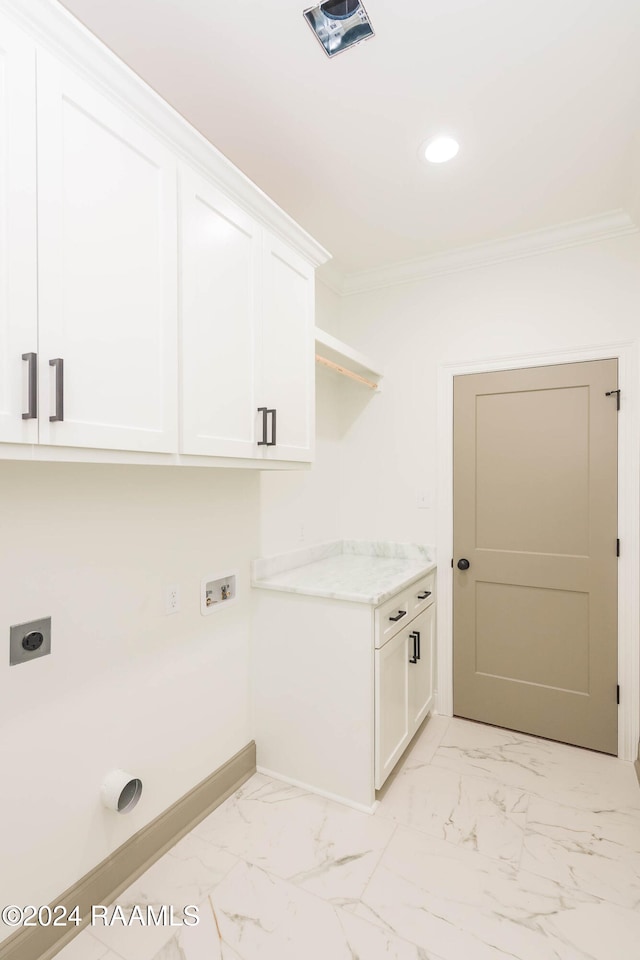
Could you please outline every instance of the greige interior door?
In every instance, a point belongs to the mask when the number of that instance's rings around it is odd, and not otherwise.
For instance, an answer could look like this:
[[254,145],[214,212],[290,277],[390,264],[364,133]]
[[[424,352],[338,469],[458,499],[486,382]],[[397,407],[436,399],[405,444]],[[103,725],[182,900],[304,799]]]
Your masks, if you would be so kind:
[[454,711],[456,715],[610,753],[617,753],[617,396],[605,394],[618,388],[617,359],[455,377],[454,384]]

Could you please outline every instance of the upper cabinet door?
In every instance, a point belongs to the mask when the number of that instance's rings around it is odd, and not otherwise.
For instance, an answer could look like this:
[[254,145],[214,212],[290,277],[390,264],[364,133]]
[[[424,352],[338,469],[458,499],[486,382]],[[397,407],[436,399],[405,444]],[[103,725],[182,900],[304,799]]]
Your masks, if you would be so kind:
[[[37,442],[36,397],[32,391],[29,409],[29,377],[35,390],[37,384],[34,360],[22,359],[22,354],[33,355],[37,354],[37,271],[36,196],[36,134],[35,47],[31,40],[5,18],[0,15],[0,442]],[[31,418],[23,420],[23,413]]]
[[258,406],[276,411],[268,415],[268,443],[273,443],[275,429],[275,445],[259,447],[269,459],[297,461],[312,461],[313,455],[315,397],[314,386],[314,271],[312,266],[283,243],[265,232],[263,247],[263,306],[261,340],[261,374]]
[[258,287],[261,231],[259,226],[209,182],[188,169],[183,169],[180,176],[181,267],[180,290],[182,357],[181,393],[182,397],[182,430],[181,453],[251,458],[258,455],[255,433],[256,405],[255,388],[259,293]]
[[172,154],[135,118],[47,54],[38,55],[38,185],[40,360],[40,442],[72,446],[174,453],[177,448],[177,267],[176,163]]

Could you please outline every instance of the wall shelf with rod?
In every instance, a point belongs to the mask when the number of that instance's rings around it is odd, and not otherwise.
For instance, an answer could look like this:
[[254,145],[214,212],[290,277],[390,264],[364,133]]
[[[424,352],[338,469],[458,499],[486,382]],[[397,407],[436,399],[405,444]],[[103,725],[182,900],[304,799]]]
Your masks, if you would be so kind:
[[316,327],[315,331],[316,361],[320,364],[368,388],[374,392],[380,392],[380,381],[383,375],[376,364],[366,356],[332,335]]

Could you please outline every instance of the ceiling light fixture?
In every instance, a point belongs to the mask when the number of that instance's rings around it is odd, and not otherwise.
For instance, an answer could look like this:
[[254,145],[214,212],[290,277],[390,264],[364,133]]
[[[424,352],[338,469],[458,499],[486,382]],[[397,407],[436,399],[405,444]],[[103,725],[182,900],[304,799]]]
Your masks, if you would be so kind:
[[350,47],[374,35],[372,26],[363,4],[358,0],[326,0],[304,11],[304,16],[328,56],[332,57]]
[[447,162],[457,155],[459,148],[459,143],[450,136],[441,135],[427,141],[421,149],[421,153],[428,162],[437,164]]

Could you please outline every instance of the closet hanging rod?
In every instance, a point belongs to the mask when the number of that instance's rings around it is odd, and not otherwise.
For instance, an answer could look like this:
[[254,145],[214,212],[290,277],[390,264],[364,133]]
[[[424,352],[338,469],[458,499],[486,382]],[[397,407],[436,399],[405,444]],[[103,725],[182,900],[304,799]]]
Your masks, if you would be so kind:
[[378,384],[334,362],[323,357],[319,354],[316,354],[316,361],[339,373],[352,379],[364,385],[373,390],[378,390]]

